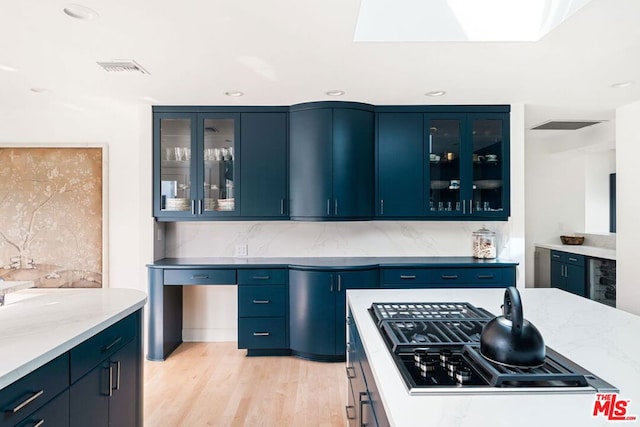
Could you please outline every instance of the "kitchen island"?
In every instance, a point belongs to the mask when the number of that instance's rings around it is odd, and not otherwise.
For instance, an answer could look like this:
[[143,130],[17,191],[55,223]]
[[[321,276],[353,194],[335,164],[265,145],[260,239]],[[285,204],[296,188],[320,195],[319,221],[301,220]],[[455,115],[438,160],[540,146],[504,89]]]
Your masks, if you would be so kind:
[[142,308],[146,301],[146,293],[129,289],[30,289],[9,294],[0,312],[0,404],[3,408],[0,425],[41,425],[45,420],[47,425],[142,425]]
[[[504,289],[420,289],[416,290],[348,290],[348,316],[360,337],[360,342],[364,352],[362,364],[367,388],[372,392],[367,403],[375,409],[381,425],[404,426],[426,425],[449,426],[570,426],[612,425],[601,410],[594,416],[597,393],[528,393],[450,394],[410,395],[389,350],[368,310],[373,302],[466,302],[485,309],[496,315],[500,314],[504,295]],[[555,289],[520,289],[524,311],[524,317],[535,325],[543,335],[546,345],[618,388],[617,401],[627,401],[625,416],[633,418],[625,423],[634,425],[640,412],[640,343],[637,338],[640,327],[640,317]]]

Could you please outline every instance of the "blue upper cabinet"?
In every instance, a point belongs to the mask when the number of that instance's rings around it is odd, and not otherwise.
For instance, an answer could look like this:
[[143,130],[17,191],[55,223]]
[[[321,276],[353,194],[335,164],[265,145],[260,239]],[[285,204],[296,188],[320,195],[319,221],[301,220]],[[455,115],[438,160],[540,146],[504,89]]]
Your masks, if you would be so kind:
[[288,219],[287,183],[288,107],[154,107],[154,188],[153,211],[155,217],[162,221],[237,219]]
[[242,183],[241,202],[241,217],[246,218],[277,219],[288,219],[288,178],[287,171],[288,161],[287,152],[288,130],[288,114],[284,112],[255,112],[255,113],[241,113],[241,130],[242,142],[240,152],[240,157],[242,166],[240,179]]
[[380,107],[377,116],[377,193],[376,218],[421,219],[484,219],[507,220],[509,213],[509,106],[479,107],[417,107]]
[[373,107],[365,104],[341,102],[319,102],[296,105],[290,108],[290,156],[289,161],[290,187],[290,219],[311,220],[348,220],[369,219],[373,218],[374,176],[374,118]]

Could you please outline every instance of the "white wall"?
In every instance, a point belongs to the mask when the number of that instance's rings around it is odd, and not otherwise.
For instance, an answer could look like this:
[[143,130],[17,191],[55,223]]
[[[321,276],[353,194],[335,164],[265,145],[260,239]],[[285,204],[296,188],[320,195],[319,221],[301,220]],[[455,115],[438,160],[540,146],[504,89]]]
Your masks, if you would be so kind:
[[152,259],[153,249],[151,207],[151,107],[134,108],[106,103],[97,99],[89,110],[50,101],[46,95],[35,95],[31,105],[13,105],[11,109],[0,110],[0,145],[42,145],[99,143],[106,145],[108,176],[107,188],[108,268],[109,286],[147,291],[146,269],[144,265]]
[[640,265],[638,261],[640,234],[640,197],[638,197],[638,184],[640,180],[640,169],[638,160],[640,159],[640,128],[637,121],[640,116],[640,101],[616,110],[616,129],[617,145],[616,149],[617,221],[617,252],[617,303],[619,308],[640,315]]
[[560,244],[559,236],[563,234],[608,232],[609,216],[609,174],[616,171],[615,151],[611,149],[615,138],[615,128],[612,122],[595,125],[592,129],[586,128],[581,130],[556,133],[551,137],[542,137],[530,132],[525,144],[526,154],[525,166],[526,170],[525,194],[526,198],[526,259],[531,267],[526,272],[525,282],[528,287],[534,287],[534,251],[536,243],[553,243]]

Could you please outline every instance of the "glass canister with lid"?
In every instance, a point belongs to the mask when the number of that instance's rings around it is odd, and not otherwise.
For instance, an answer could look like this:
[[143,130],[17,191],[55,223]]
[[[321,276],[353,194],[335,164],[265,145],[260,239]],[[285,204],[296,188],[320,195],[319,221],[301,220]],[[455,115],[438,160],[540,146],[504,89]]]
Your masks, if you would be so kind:
[[482,228],[473,232],[473,258],[491,259],[496,258],[497,254],[496,243],[496,233],[488,229],[483,226]]

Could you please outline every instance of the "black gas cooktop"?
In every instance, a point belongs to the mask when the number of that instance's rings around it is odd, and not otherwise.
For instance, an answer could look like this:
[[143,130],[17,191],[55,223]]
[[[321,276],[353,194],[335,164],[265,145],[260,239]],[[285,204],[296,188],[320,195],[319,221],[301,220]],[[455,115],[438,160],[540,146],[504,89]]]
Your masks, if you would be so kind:
[[547,346],[545,363],[541,367],[527,369],[504,366],[487,360],[480,353],[480,336],[483,326],[494,316],[487,311],[467,303],[373,303],[370,312],[398,367],[410,394],[437,393],[488,393],[539,392],[610,393],[619,390]]

